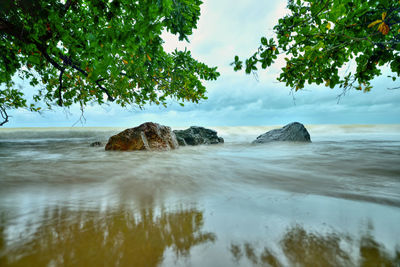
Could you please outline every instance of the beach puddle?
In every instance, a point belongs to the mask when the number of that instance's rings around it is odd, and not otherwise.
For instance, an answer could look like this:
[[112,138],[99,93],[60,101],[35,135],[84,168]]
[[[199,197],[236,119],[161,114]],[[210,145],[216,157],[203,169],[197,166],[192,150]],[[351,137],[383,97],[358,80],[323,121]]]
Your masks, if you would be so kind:
[[[248,208],[242,213],[243,205],[233,207],[228,204],[229,200],[214,201],[201,209],[196,207],[156,208],[138,208],[133,205],[124,205],[112,208],[84,208],[60,206],[46,207],[37,213],[33,211],[19,215],[2,213],[1,218],[0,260],[1,266],[189,266],[398,266],[400,259],[400,248],[395,237],[389,234],[398,234],[393,217],[377,220],[372,217],[349,214],[350,210],[334,211],[330,216],[309,207],[305,210],[297,210],[309,201],[298,200],[303,203],[294,204],[294,211],[277,212],[279,197],[276,204],[264,210],[257,204],[255,209]],[[292,199],[282,200],[284,208],[297,198],[288,197]],[[342,216],[346,221],[339,222],[337,216]],[[311,209],[313,214],[306,218]]]

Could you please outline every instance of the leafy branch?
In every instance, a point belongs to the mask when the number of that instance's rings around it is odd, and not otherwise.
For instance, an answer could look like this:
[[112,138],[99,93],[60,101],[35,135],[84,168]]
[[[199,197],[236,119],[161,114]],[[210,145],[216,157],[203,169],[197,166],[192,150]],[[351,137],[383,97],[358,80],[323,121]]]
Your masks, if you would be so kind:
[[[16,73],[22,80],[28,80],[33,87],[38,88],[38,92],[33,97],[35,102],[45,103],[50,109],[53,104],[68,107],[77,102],[83,108],[88,102],[102,104],[106,101],[114,101],[121,106],[132,105],[142,107],[147,103],[152,103],[166,105],[167,98],[172,98],[182,102],[186,101],[197,102],[202,99],[206,99],[206,87],[201,83],[205,80],[215,80],[219,75],[215,67],[210,67],[194,59],[188,51],[177,51],[169,54],[164,51],[161,35],[165,30],[177,35],[181,40],[186,39],[195,27],[200,15],[201,0],[176,1],[172,0],[146,0],[132,1],[128,0],[108,1],[83,1],[67,0],[59,3],[52,0],[34,1],[24,1],[2,0],[0,11],[0,50],[5,52],[0,55],[0,85],[5,85],[6,90],[0,89],[0,105],[6,109],[28,107],[22,93],[14,88],[13,78]],[[37,111],[38,107],[30,105],[30,110]]]
[[[400,13],[400,2],[396,1],[388,2],[384,4],[377,0],[361,2],[332,0],[322,1],[310,0],[312,1],[290,0],[287,7],[292,13],[280,19],[278,24],[274,28],[276,37],[267,39],[266,37],[261,37],[261,44],[255,53],[243,62],[237,55],[232,63],[235,71],[244,69],[247,74],[257,71],[259,67],[266,69],[274,63],[278,55],[285,54],[286,66],[282,68],[278,81],[283,82],[295,91],[303,89],[306,83],[311,84],[324,84],[332,89],[336,86],[343,88],[343,95],[350,88],[367,91],[371,89],[370,81],[375,77],[381,75],[381,66],[388,65],[394,74],[400,77]],[[341,73],[341,69],[350,61],[354,61],[357,66],[354,73]],[[377,30],[374,25],[378,25]]]

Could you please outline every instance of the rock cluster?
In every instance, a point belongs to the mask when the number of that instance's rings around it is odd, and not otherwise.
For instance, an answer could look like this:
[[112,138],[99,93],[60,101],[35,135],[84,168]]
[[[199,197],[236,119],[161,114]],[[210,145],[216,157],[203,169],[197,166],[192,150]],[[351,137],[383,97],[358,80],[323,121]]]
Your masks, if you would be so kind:
[[269,131],[257,137],[258,138],[252,142],[255,143],[264,143],[276,141],[282,141],[305,142],[311,142],[310,136],[307,130],[304,126],[304,125],[298,122],[295,122],[288,124],[282,128]]
[[[224,139],[218,136],[216,131],[202,127],[193,126],[185,130],[179,130],[171,131],[170,127],[165,126],[150,122],[146,122],[137,127],[127,129],[109,138],[108,142],[105,147],[106,150],[118,150],[122,151],[143,150],[151,150],[164,151],[178,148],[180,144],[182,146],[190,145],[215,144],[224,143]],[[275,129],[267,132],[259,136],[252,143],[256,144],[277,141],[311,142],[310,136],[303,124],[297,122],[293,122],[279,129]],[[101,146],[101,142],[94,142],[90,146]]]
[[195,126],[191,126],[191,127],[185,130],[174,130],[178,143],[182,146],[191,145],[212,144],[224,143],[224,139],[220,137],[217,136],[217,132],[211,129],[209,129],[202,127]]

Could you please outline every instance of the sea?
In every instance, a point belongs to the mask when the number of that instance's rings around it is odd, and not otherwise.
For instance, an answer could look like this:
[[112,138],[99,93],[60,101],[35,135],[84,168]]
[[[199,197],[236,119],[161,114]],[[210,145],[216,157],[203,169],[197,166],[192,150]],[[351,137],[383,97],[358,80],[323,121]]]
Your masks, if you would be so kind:
[[[311,136],[312,143],[277,142],[257,145],[251,143],[257,136],[280,126],[250,127],[208,127],[216,130],[225,140],[225,144],[188,146],[165,152],[143,151],[127,152],[105,151],[104,147],[109,137],[125,128],[0,128],[0,266],[400,266],[400,125],[305,125]],[[104,145],[97,148],[89,145],[98,140]]]

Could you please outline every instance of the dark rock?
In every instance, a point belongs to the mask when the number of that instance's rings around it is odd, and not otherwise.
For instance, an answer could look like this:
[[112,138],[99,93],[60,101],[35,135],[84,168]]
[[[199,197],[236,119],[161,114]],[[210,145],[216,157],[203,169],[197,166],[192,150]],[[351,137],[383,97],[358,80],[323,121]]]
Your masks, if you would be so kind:
[[303,124],[297,122],[293,122],[279,129],[275,129],[267,132],[257,137],[257,139],[252,143],[265,143],[275,141],[283,141],[306,142],[311,142],[310,136],[307,130],[304,126]]
[[179,148],[179,146],[174,133],[172,132],[170,127],[160,125],[156,123],[147,122],[137,127],[133,128],[127,129],[109,138],[108,142],[105,147],[105,150],[118,150],[122,151],[143,150],[155,150],[162,151]]
[[188,145],[214,144],[223,143],[224,143],[224,139],[220,137],[217,136],[217,132],[211,129],[209,129],[202,127],[195,126],[191,126],[191,127],[185,130],[174,130],[174,132],[178,141],[179,145],[183,146]]
[[[177,140],[178,144],[181,146],[186,146],[187,144],[184,138],[176,136]],[[176,133],[174,134],[176,135]]]
[[98,141],[96,141],[92,143],[91,142],[90,147],[98,147],[102,146],[102,143]]

